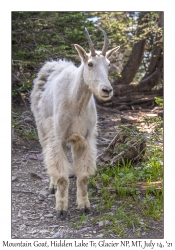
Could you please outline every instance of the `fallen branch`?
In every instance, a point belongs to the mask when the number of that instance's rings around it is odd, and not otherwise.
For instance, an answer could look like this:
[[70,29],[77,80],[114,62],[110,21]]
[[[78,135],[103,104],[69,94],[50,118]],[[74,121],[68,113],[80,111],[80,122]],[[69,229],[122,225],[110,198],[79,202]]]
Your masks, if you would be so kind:
[[100,147],[104,147],[108,146],[108,143],[104,143],[106,142],[102,143],[104,142],[100,143],[97,143],[97,146]]
[[97,157],[97,164],[105,169],[106,168],[108,167],[108,164],[115,166],[122,163],[124,160],[124,162],[135,161],[141,159],[145,153],[146,149],[146,143],[145,139],[142,135],[142,134],[137,131],[130,125],[131,126],[122,126],[121,130],[115,136],[108,146],[108,147],[104,149],[102,154]]

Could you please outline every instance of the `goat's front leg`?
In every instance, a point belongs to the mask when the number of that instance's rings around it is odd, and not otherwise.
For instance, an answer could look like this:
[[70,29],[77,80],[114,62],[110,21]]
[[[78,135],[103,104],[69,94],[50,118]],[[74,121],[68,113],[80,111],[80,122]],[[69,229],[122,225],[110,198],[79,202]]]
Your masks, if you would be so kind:
[[77,178],[77,202],[78,208],[82,213],[86,212],[90,212],[90,203],[88,197],[88,189],[87,191],[89,177],[94,174],[96,167],[96,162],[95,164],[96,156],[96,151],[95,140],[94,138],[90,139],[87,140],[81,137],[78,138],[80,139],[76,141],[73,148],[73,162],[74,170],[76,174]]
[[48,147],[45,151],[45,160],[48,170],[48,172],[50,176],[50,190],[53,194],[55,191],[55,187],[57,190],[55,195],[56,199],[56,203],[57,217],[61,217],[65,218],[67,214],[68,206],[68,190],[69,180],[68,176],[70,165],[69,167],[70,164],[66,157],[64,150],[62,147],[57,147],[57,148],[52,145],[52,147]]
[[84,212],[89,213],[90,211],[90,203],[88,197],[88,189],[87,191],[88,183],[88,179],[89,179],[87,175],[81,174],[83,175],[79,174],[78,173],[77,180],[77,202],[78,208],[81,212],[83,214]]

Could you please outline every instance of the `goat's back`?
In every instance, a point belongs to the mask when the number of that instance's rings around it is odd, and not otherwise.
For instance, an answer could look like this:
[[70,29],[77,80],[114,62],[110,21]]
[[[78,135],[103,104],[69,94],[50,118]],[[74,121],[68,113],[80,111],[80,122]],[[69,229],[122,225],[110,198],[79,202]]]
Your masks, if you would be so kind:
[[[64,71],[69,71],[70,73],[69,75],[74,72],[77,68],[72,64],[74,63],[64,60],[58,60],[60,61],[56,61],[46,62],[40,70],[37,77],[34,81],[34,85],[33,89],[31,93],[31,108],[34,115],[36,117],[38,113],[43,114],[45,118],[48,116],[52,116],[53,108],[53,94],[56,88],[57,91],[58,89],[58,98],[62,97],[59,97],[59,93],[64,94],[69,87],[69,82],[70,82],[66,76],[67,73]],[[41,111],[43,110],[44,112]]]

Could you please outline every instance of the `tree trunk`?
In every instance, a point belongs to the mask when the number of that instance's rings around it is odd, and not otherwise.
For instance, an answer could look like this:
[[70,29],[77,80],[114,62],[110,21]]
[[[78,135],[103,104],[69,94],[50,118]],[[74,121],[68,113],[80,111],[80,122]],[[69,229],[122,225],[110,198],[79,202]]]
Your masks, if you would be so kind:
[[[162,48],[162,44],[161,46],[160,42],[162,39],[162,34],[161,36],[157,35],[156,36],[156,40],[154,46],[153,44],[152,55],[148,69],[148,70],[145,75],[142,79],[142,80],[146,78],[152,74],[156,69],[158,67],[160,67],[160,62],[162,55],[163,50]],[[163,12],[159,12],[159,16],[158,27],[163,29],[163,21],[164,15],[163,17],[164,13]]]
[[[159,83],[162,77],[162,71],[159,69],[158,69],[155,71],[149,76],[145,79],[141,80],[138,84],[134,84],[126,85],[127,84],[114,85],[113,88],[114,92],[114,96],[121,96],[127,94],[128,94],[135,91],[140,92],[147,90],[150,90]],[[163,62],[163,59],[162,60]]]
[[[140,82],[136,84],[130,84],[132,81],[140,65],[141,61],[144,51],[145,40],[142,40],[135,44],[132,51],[127,63],[122,72],[122,78],[118,80],[117,78],[113,83],[114,95],[115,96],[121,96],[126,95],[133,92],[138,92],[149,91],[155,86],[159,84],[163,76],[163,66],[162,45],[160,45],[160,42],[162,42],[162,37],[158,36],[156,40],[157,40],[157,42],[153,47],[152,55],[148,69],[148,73],[147,71],[144,76]],[[158,24],[160,28],[163,28],[163,12],[159,12],[159,24]],[[159,46],[157,46],[157,43],[159,43]],[[146,14],[145,12],[144,17]]]
[[153,46],[152,56],[150,62],[148,69],[148,70],[145,74],[145,75],[142,79],[142,80],[145,79],[152,74],[155,70],[156,69],[159,58],[162,51],[161,47],[156,45]]
[[143,57],[144,49],[146,41],[145,39],[143,40],[141,40],[134,44],[134,45],[128,60],[126,64],[121,73],[122,77],[114,81],[113,84],[129,84],[134,78],[137,72]]
[[[142,60],[145,46],[146,42],[146,39],[143,39],[135,43],[133,47],[128,60],[121,73],[122,77],[118,79],[114,80],[113,84],[130,84],[134,78],[138,70]],[[141,12],[140,15],[138,22],[138,25],[141,26],[141,28],[138,28],[137,32],[139,35],[142,31],[142,29],[143,27],[142,26],[143,22],[145,23],[145,19],[144,22],[143,19],[147,14],[147,12]]]

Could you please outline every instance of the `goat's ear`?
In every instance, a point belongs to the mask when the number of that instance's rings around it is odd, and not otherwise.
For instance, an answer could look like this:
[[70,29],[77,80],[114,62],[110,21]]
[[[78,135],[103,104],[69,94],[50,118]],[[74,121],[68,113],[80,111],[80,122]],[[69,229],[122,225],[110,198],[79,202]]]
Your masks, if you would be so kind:
[[117,51],[120,47],[121,46],[118,46],[106,52],[106,58],[107,58],[111,57],[113,53]]
[[75,48],[77,51],[79,55],[83,60],[84,61],[88,60],[88,56],[86,52],[80,45],[76,44],[74,44]]

